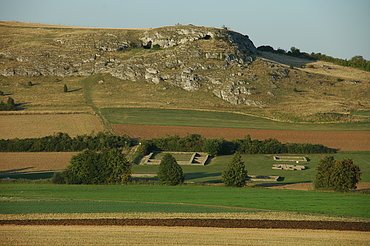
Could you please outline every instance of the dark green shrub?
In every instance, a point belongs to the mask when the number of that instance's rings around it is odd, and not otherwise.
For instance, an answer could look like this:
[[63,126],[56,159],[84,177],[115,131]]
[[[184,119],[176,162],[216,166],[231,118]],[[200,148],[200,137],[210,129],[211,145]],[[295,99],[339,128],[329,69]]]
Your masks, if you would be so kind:
[[131,174],[131,166],[126,160],[120,151],[113,149],[111,150],[104,150],[100,152],[90,151],[92,150],[86,150],[78,154],[72,158],[70,164],[66,170],[63,174],[65,178],[66,183],[71,184],[110,184],[125,183],[129,181]]
[[12,97],[8,97],[6,102],[1,101],[0,104],[0,111],[5,111],[16,110],[17,108],[17,106],[13,98]]
[[176,161],[176,160],[173,156],[169,154],[165,154],[163,157],[159,166],[158,177],[163,184],[172,185],[176,185],[180,184],[184,182],[184,176],[183,171],[181,167]]
[[155,50],[160,50],[161,48],[159,44],[156,44],[152,46],[152,49]]
[[360,180],[361,172],[359,167],[355,165],[354,165],[353,161],[349,159],[347,159],[340,161],[336,161],[331,175],[331,185],[333,189],[337,191],[346,192],[351,190],[356,189],[356,185]]
[[235,153],[233,158],[226,168],[223,172],[222,175],[222,179],[226,186],[243,187],[248,179],[248,174],[244,163],[241,158],[240,152],[236,152],[238,153]]
[[317,168],[315,183],[315,189],[332,189],[338,191],[346,192],[356,188],[356,184],[359,182],[361,173],[359,167],[355,165],[351,159],[347,159],[340,161],[336,160],[331,156],[327,156],[321,160]]
[[64,84],[63,90],[65,93],[68,92],[68,88],[66,84]]

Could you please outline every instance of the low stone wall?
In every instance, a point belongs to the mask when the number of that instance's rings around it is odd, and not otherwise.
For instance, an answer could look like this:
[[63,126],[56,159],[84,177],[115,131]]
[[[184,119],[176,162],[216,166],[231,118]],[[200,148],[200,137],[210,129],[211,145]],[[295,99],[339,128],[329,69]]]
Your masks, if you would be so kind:
[[297,165],[281,164],[274,164],[272,167],[272,169],[277,170],[305,170],[306,168],[306,166],[301,165]]

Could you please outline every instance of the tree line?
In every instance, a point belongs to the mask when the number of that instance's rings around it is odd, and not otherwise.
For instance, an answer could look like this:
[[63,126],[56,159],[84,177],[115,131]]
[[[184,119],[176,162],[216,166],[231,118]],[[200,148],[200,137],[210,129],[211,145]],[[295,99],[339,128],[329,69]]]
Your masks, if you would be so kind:
[[323,153],[335,153],[337,149],[330,148],[320,144],[287,143],[282,143],[275,139],[270,139],[262,140],[252,139],[249,135],[242,139],[238,139],[230,141],[223,139],[208,139],[196,134],[192,134],[185,137],[171,136],[143,141],[139,149],[139,154],[146,155],[154,151],[179,151],[202,152],[206,152],[213,156],[234,154],[235,152],[239,152],[242,154],[271,154],[290,153],[294,154]]
[[258,46],[257,50],[280,54],[312,60],[320,60],[330,62],[338,65],[357,68],[360,69],[367,71],[370,71],[370,61],[369,61],[365,59],[361,56],[355,56],[348,60],[347,59],[343,59],[337,58],[320,53],[316,53],[312,52],[312,53],[301,52],[299,48],[293,47],[288,51],[279,48],[275,49],[271,46],[268,45]]
[[129,147],[135,144],[137,144],[135,139],[133,139],[127,136],[118,136],[111,134],[104,133],[100,133],[93,135],[84,135],[72,137],[65,133],[57,133],[57,134],[49,136],[39,138],[13,139],[0,139],[0,152],[52,152],[75,151],[81,151],[86,149],[95,150],[109,149]]
[[[294,154],[323,153],[335,153],[336,149],[330,148],[320,144],[286,143],[282,143],[275,139],[260,140],[252,139],[249,135],[242,139],[238,139],[230,141],[223,139],[208,139],[196,134],[191,134],[184,137],[174,136],[145,140],[141,142],[138,153],[142,156],[154,151],[169,151],[192,152],[206,152],[213,156],[222,155],[228,155],[237,152],[244,154],[269,154],[290,153]],[[0,152],[46,152],[81,151],[86,149],[95,150],[130,147],[138,144],[138,140],[127,136],[118,136],[106,133],[100,133],[93,135],[86,135],[71,137],[65,133],[57,133],[57,134],[40,138],[12,139],[0,139]]]

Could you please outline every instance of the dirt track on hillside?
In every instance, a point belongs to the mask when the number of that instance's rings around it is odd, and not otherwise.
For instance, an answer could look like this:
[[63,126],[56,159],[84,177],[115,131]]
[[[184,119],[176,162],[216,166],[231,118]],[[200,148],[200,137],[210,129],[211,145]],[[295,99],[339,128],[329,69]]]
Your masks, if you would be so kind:
[[56,219],[44,220],[0,220],[0,225],[90,225],[94,226],[99,225],[104,226],[108,225],[125,226],[175,226],[198,227],[238,228],[264,228],[305,229],[340,230],[363,231],[370,231],[370,223],[362,222],[351,222],[329,221],[295,221],[289,220],[260,220],[226,219]]
[[370,150],[370,131],[308,131],[286,130],[265,130],[253,129],[231,128],[212,128],[198,127],[176,126],[165,126],[143,125],[133,125],[117,124],[113,126],[114,131],[119,134],[126,134],[133,137],[146,138],[160,137],[168,135],[175,135],[184,136],[188,134],[199,134],[205,137],[212,138],[220,138],[231,139],[242,138],[249,134],[252,138],[261,139],[275,138],[282,142],[301,143],[323,144],[329,147],[336,148],[345,151],[363,151]]

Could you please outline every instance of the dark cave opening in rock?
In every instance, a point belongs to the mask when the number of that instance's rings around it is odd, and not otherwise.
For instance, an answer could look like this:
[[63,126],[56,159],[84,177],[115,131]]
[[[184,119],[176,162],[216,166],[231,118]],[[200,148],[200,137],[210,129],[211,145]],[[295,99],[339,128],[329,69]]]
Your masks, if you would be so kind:
[[146,42],[148,43],[144,45],[143,43],[143,48],[146,49],[151,49],[152,47],[152,41],[148,41],[150,42]]
[[212,37],[211,36],[207,34],[208,35],[205,35],[202,39],[206,40],[210,40]]

